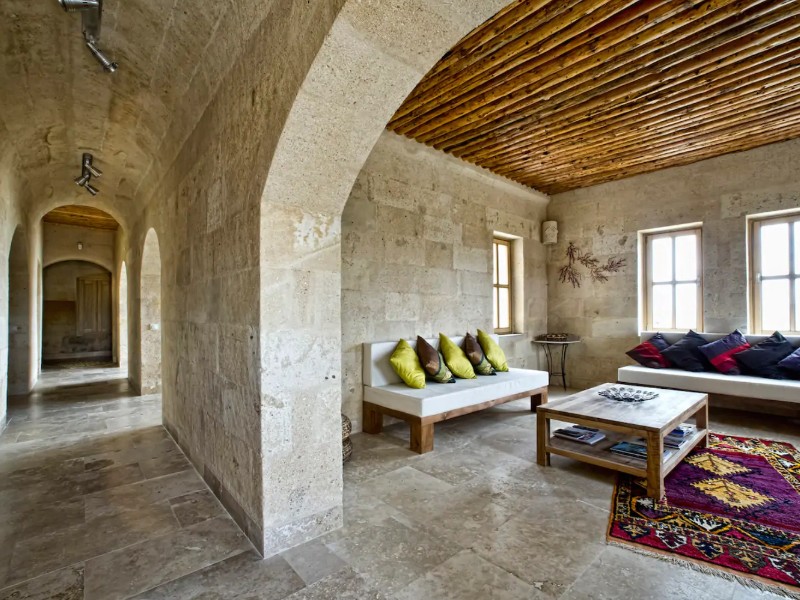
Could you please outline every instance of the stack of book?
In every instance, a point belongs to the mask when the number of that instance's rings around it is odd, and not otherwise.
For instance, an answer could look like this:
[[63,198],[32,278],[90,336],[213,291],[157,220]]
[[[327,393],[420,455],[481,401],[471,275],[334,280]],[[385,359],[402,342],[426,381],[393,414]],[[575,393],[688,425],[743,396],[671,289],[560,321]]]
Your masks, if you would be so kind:
[[579,425],[573,425],[569,427],[560,429],[554,431],[553,435],[560,438],[567,439],[590,445],[593,445],[606,438],[604,433],[596,429]]
[[[611,452],[621,455],[646,460],[647,458],[647,448],[646,443],[642,443],[641,438],[635,438],[627,441],[621,441],[610,447]],[[665,448],[663,455],[664,460],[670,457],[676,450],[669,448]]]

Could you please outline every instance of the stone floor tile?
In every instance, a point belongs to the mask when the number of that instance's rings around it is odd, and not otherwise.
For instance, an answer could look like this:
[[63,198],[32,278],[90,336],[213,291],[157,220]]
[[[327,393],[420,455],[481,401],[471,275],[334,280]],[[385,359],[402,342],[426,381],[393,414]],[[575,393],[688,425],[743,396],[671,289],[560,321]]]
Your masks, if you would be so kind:
[[172,448],[153,457],[145,459],[139,461],[139,464],[146,478],[154,478],[186,470],[192,468],[192,465],[180,449],[174,446]]
[[[672,600],[728,600],[733,593],[734,583],[726,578],[703,574],[687,566],[683,566],[614,546],[607,546],[566,592],[565,597],[576,600],[617,600],[621,598],[641,599],[648,598],[668,598]],[[757,596],[741,596],[750,600],[756,600]]]
[[48,533],[20,541],[15,544],[6,580],[6,585],[22,581],[65,566],[92,558],[129,545],[177,530],[179,525],[168,505],[165,503],[160,505],[153,505],[141,510],[127,512],[123,514],[100,517],[89,522]]
[[303,581],[282,557],[274,557],[264,560],[255,551],[250,550],[220,561],[212,565],[134,596],[135,600],[281,600],[306,586]]
[[84,600],[84,577],[82,565],[74,565],[42,575],[11,587],[0,589],[0,600],[48,600],[52,599],[63,600]]
[[316,539],[281,553],[282,556],[307,585],[314,583],[330,575],[339,572],[348,565],[325,545]]
[[465,550],[444,562],[393,595],[394,600],[418,600],[424,598],[440,600],[533,600],[547,597],[532,586],[510,573],[483,559],[469,550]]
[[358,489],[374,496],[398,508],[403,505],[403,500],[416,498],[425,495],[437,494],[450,489],[451,485],[437,478],[417,470],[409,466],[405,466],[362,482],[357,485]]
[[419,524],[426,530],[441,538],[456,544],[460,548],[470,548],[476,539],[489,535],[519,513],[496,503],[487,498],[478,496],[460,488],[454,488],[437,494],[419,497],[409,497],[403,504],[401,510],[413,521]]
[[170,499],[169,502],[175,515],[182,527],[188,527],[214,517],[225,515],[225,510],[210,490],[205,489]]
[[131,510],[140,510],[146,507],[194,492],[208,489],[194,469],[191,469],[153,479],[149,479],[85,496],[86,508],[86,519],[90,520]]
[[463,483],[481,475],[489,470],[504,467],[523,469],[530,467],[532,463],[512,455],[495,450],[487,446],[473,447],[451,450],[436,451],[425,455],[413,463],[414,468],[453,485]]
[[289,600],[387,600],[387,596],[380,592],[367,582],[365,578],[349,568],[331,575],[288,597]]
[[378,524],[363,527],[359,530],[354,530],[345,537],[329,544],[330,548],[373,586],[388,595],[411,582],[459,551],[453,544],[435,537],[421,529],[413,529],[393,518],[389,518]]
[[593,561],[605,546],[605,532],[607,514],[577,500],[552,497],[532,497],[528,510],[519,514],[494,531],[486,533],[474,542],[472,549],[483,558],[508,571],[550,596],[558,597]]
[[157,537],[150,537],[146,540],[86,561],[85,574],[85,600],[106,600],[123,599],[181,577],[235,555],[252,550],[252,546],[230,517],[225,516],[204,521],[196,525]]

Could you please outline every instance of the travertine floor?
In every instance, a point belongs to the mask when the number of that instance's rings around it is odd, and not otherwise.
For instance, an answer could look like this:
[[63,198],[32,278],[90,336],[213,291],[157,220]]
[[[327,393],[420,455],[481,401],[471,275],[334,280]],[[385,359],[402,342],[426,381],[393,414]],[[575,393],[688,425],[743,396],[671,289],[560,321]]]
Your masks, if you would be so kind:
[[[387,598],[401,600],[428,598],[479,599],[686,599],[733,600],[778,598],[732,582],[604,544],[613,475],[555,457],[551,469],[535,466],[535,418],[521,401],[443,424],[436,431],[436,451],[421,457],[407,450],[407,429],[402,425],[391,426],[380,436],[354,435],[354,458],[345,468],[345,528],[268,560],[261,560],[160,425],[160,397],[133,397],[120,371],[96,368],[46,373],[32,398],[14,400],[9,411],[12,421],[0,440],[0,600],[29,598],[278,599]],[[714,410],[715,430],[780,438],[800,444],[797,422]]]

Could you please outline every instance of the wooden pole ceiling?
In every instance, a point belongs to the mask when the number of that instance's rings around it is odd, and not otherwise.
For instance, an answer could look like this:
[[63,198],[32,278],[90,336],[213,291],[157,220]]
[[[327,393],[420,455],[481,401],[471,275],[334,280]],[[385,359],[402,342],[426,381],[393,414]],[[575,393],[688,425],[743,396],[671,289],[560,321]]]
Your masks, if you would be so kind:
[[391,130],[551,194],[739,151],[800,136],[800,0],[517,0],[460,41],[423,79],[388,123]]

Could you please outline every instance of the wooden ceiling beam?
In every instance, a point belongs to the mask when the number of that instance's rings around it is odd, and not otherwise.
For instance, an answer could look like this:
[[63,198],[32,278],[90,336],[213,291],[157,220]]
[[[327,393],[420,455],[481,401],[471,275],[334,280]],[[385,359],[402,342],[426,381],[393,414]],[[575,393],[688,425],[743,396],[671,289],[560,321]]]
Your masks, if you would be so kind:
[[[597,10],[590,13],[560,32],[545,39],[529,52],[506,59],[498,59],[494,65],[481,74],[471,74],[464,80],[457,73],[450,91],[439,90],[440,97],[449,101],[445,104],[420,97],[410,98],[408,102],[410,111],[401,116],[395,116],[388,126],[399,134],[415,136],[418,129],[435,119],[445,117],[456,105],[461,109],[468,101],[480,101],[492,94],[492,99],[525,86],[531,78],[527,75],[533,73],[544,65],[571,50],[588,48],[589,43],[594,49],[600,44],[607,47],[623,34],[619,31],[635,16],[640,28],[646,28],[680,9],[670,0],[647,0],[640,2],[629,0],[612,0]],[[658,7],[664,15],[647,14]],[[498,91],[498,88],[510,86],[510,91]]]
[[[730,113],[690,126],[656,128],[646,133],[647,145],[645,156],[665,148],[679,147],[684,148],[690,146],[698,139],[702,140],[704,135],[712,136],[736,127],[747,127],[762,120],[765,113],[771,115],[770,120],[780,117],[789,117],[800,113],[800,91],[793,94],[787,94],[783,97],[747,111],[735,111],[733,117]],[[587,165],[596,164],[600,155],[603,161],[619,161],[644,156],[634,141],[622,141],[584,149],[565,160],[555,160],[545,166],[527,161],[505,166],[495,172],[508,177],[522,176],[535,171],[539,176],[558,175],[568,170],[583,169]]]
[[519,182],[552,195],[621,179],[666,168],[681,166],[731,153],[745,151],[765,145],[800,137],[800,125],[790,128],[765,132],[759,136],[746,137],[739,141],[712,145],[681,154],[677,157],[669,157],[665,159],[652,161],[591,177],[577,177],[556,182],[530,179]]
[[[531,130],[528,135],[510,139],[500,146],[476,147],[474,154],[481,160],[485,160],[487,167],[495,166],[501,162],[531,154],[532,149],[547,152],[580,139],[613,131],[616,127],[639,123],[649,123],[655,118],[674,118],[700,104],[706,103],[711,95],[716,100],[741,98],[745,100],[762,89],[777,86],[793,79],[792,71],[800,65],[800,60],[795,52],[800,50],[800,39],[794,44],[795,51],[787,51],[771,60],[760,62],[759,56],[749,60],[750,68],[727,76],[728,69],[720,69],[727,75],[716,80],[712,77],[701,77],[691,83],[676,87],[668,93],[661,92],[652,99],[645,98],[639,103],[620,106],[611,105],[608,109],[565,125],[563,129]],[[472,152],[463,154],[459,148],[458,155],[466,160],[473,160]],[[502,152],[496,153],[493,148],[502,147]]]
[[[590,164],[572,165],[573,176],[584,177],[611,172],[618,172],[637,165],[662,160],[711,146],[726,144],[730,145],[746,137],[758,137],[770,134],[774,131],[800,127],[800,114],[794,109],[793,114],[785,114],[751,122],[744,126],[721,128],[715,131],[683,140],[676,140],[658,145],[646,154],[626,155],[596,158]],[[552,171],[545,173],[537,173],[536,177],[548,181],[557,181],[561,179],[561,171]]]
[[630,102],[680,76],[736,53],[745,51],[753,46],[800,26],[800,2],[788,17],[779,13],[768,14],[712,37],[703,39],[697,44],[697,37],[690,37],[687,45],[680,44],[680,49],[669,47],[661,53],[667,55],[662,63],[650,67],[648,74],[642,77],[638,71],[633,70],[619,80],[590,89],[576,96],[569,92],[540,102],[538,98],[525,100],[523,105],[516,106],[504,115],[486,119],[486,125],[476,125],[470,116],[468,122],[457,125],[458,121],[453,121],[434,138],[418,137],[422,141],[442,150],[449,151],[466,141],[515,123],[523,115],[529,121],[540,122],[546,118],[566,119],[584,111],[590,111],[611,101]]
[[449,91],[459,80],[459,75],[468,71],[473,75],[478,76],[495,63],[499,54],[507,57],[528,52],[537,40],[545,39],[541,33],[536,33],[540,27],[560,18],[559,24],[572,17],[578,11],[601,6],[609,0],[570,0],[566,2],[554,2],[550,0],[541,0],[531,5],[531,11],[526,17],[507,29],[506,33],[494,40],[490,37],[480,46],[464,53],[459,60],[454,60],[454,53],[462,54],[459,47],[444,58],[449,64],[440,69],[437,67],[424,77],[400,108],[395,116],[399,119],[412,109],[412,103],[433,101]]
[[[424,116],[407,129],[408,134],[435,144],[438,139],[425,137],[427,133],[444,127],[453,128],[499,113],[523,100],[535,98],[537,103],[548,99],[547,89],[567,81],[573,81],[579,74],[597,69],[614,69],[606,63],[611,55],[620,58],[630,52],[626,59],[629,62],[644,53],[643,48],[666,33],[686,25],[686,15],[694,11],[699,14],[702,8],[669,2],[665,4],[647,5],[649,11],[615,25],[612,30],[601,35],[591,43],[587,43],[584,35],[573,41],[578,42],[577,46],[569,52],[562,54],[565,47],[560,37],[556,39],[556,48],[553,52],[537,53],[534,59],[528,62],[517,76],[487,80],[488,90],[483,93],[465,98],[459,95],[469,91],[462,84],[454,95],[447,98],[451,110],[431,119]],[[753,0],[708,0],[716,7],[747,2]],[[603,22],[596,22],[588,32],[590,41],[595,30],[604,28]],[[623,17],[641,8],[635,6],[621,13]],[[533,83],[528,74],[536,72]]]
[[518,0],[466,37],[434,67],[407,99],[390,122],[389,129],[551,194],[800,136],[800,2],[792,0]]

